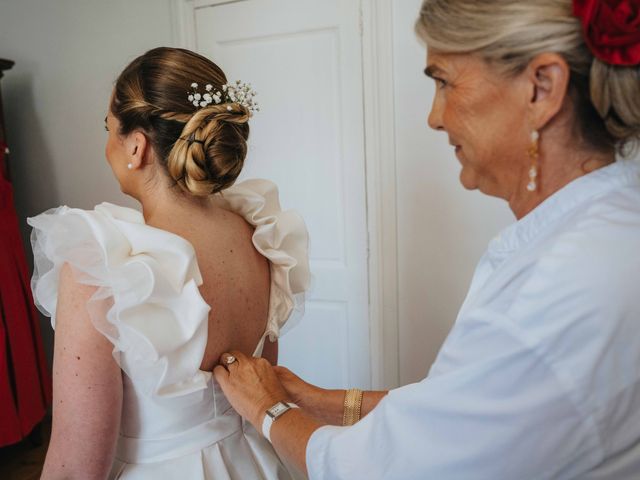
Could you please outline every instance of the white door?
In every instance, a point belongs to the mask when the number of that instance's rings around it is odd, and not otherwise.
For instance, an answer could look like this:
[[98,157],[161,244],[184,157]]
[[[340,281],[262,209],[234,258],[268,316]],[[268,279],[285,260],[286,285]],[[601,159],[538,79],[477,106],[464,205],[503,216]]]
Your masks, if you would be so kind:
[[251,83],[257,92],[261,110],[251,121],[250,152],[242,178],[258,177],[271,179],[279,185],[283,207],[298,210],[306,219],[311,239],[311,266],[314,279],[302,322],[280,341],[280,362],[312,382],[325,387],[370,386],[366,216],[360,18],[359,0],[245,0],[230,2],[194,1],[194,31],[190,35],[194,49],[215,61],[226,73],[230,81],[238,79]]

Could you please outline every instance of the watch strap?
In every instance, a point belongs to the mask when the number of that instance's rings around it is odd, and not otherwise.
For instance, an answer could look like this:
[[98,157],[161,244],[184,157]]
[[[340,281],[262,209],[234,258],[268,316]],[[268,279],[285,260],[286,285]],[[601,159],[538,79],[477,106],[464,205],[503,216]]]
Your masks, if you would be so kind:
[[[294,408],[300,408],[295,403],[287,402],[278,402],[272,407],[266,411],[262,424],[262,432],[264,437],[271,442],[270,433],[271,428],[274,421],[287,411]],[[281,403],[282,403],[290,407],[283,411],[275,417],[272,416],[269,411]]]

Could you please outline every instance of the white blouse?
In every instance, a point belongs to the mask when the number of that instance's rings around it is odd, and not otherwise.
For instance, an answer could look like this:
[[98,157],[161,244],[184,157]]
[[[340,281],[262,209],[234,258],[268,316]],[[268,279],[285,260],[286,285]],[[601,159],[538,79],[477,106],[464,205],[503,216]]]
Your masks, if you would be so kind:
[[494,239],[479,263],[468,294],[455,323],[426,379],[390,392],[371,413],[353,427],[322,427],[311,436],[306,455],[310,479],[321,479],[488,479],[640,479],[640,166],[630,161],[620,161],[573,181]]

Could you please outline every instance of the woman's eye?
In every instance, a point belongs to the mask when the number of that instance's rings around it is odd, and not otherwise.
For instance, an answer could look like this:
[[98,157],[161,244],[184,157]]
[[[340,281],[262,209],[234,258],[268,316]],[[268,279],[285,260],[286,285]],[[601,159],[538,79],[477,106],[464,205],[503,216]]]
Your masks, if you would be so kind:
[[109,130],[107,125],[104,125],[105,132],[106,130],[108,133]]
[[433,77],[433,78],[436,83],[436,87],[439,89],[444,88],[447,84],[447,82],[441,78]]

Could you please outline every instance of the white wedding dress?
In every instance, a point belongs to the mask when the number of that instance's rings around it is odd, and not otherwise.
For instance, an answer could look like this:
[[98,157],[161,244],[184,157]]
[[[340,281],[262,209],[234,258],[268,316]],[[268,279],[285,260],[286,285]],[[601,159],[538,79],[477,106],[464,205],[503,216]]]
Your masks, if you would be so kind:
[[[267,440],[233,410],[210,373],[199,370],[207,340],[209,307],[198,292],[202,279],[192,245],[180,236],[146,225],[142,215],[135,210],[104,203],[89,211],[60,206],[28,220],[33,229],[32,240],[34,251],[35,269],[32,285],[37,306],[55,322],[59,271],[65,261],[79,274],[77,281],[99,287],[87,306],[93,325],[114,344],[113,355],[123,371],[123,403],[120,436],[110,479],[142,480],[175,479],[187,480],[212,479],[287,479],[301,476],[283,463]],[[264,180],[250,180],[228,189],[214,198],[221,206],[242,216],[254,227],[253,242],[258,251],[271,261],[270,305],[266,331],[254,355],[260,355],[265,338],[277,339],[285,323],[303,307],[303,296],[309,282],[308,237],[303,220],[296,213],[281,211],[276,185]]]

